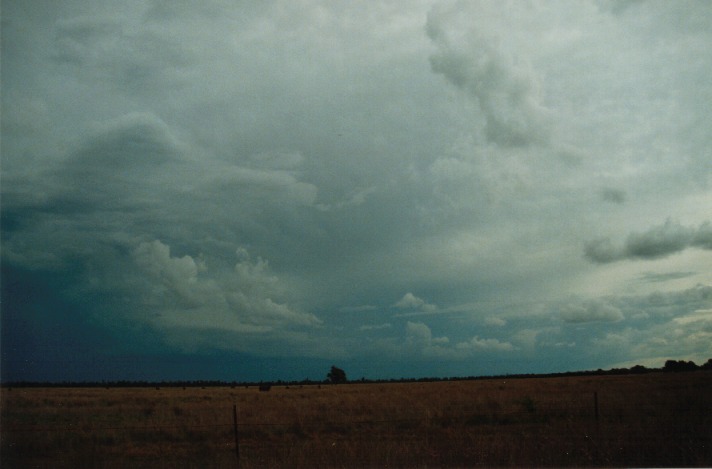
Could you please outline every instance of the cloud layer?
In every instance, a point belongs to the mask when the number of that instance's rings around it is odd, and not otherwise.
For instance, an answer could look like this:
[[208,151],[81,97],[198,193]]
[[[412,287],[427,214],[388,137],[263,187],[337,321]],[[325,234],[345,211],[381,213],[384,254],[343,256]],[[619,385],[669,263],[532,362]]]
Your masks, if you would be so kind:
[[[240,363],[244,379],[304,378],[337,361],[352,375],[375,376],[482,374],[596,368],[636,360],[709,359],[705,314],[710,310],[712,173],[710,24],[712,9],[707,2],[523,2],[430,0],[362,5],[318,1],[223,2],[105,1],[74,0],[56,3],[4,2],[2,36],[2,212],[3,376],[34,379],[71,368],[74,377],[148,375],[158,369],[182,379],[180,363],[201,357],[200,371],[232,380],[225,363]],[[165,366],[131,370],[160,356]]]

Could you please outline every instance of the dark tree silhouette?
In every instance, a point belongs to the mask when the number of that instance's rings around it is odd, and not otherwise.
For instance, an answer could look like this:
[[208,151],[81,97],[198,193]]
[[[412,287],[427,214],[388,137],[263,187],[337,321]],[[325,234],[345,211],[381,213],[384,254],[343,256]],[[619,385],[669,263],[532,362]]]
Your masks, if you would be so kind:
[[337,384],[346,383],[347,379],[345,371],[335,366],[332,366],[329,373],[327,375],[327,381],[332,384]]
[[668,372],[677,372],[694,371],[698,369],[698,366],[692,361],[687,361],[682,360],[678,361],[672,360],[667,360],[663,368],[663,371]]

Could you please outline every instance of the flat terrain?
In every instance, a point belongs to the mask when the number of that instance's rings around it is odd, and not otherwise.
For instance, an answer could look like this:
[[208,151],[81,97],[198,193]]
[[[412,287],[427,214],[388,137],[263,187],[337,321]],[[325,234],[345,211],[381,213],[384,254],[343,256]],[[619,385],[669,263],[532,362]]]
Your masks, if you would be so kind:
[[0,464],[5,468],[48,467],[237,467],[233,413],[233,405],[237,406],[240,467],[365,467],[592,466],[712,466],[712,372],[701,371],[686,373],[654,373],[641,375],[506,379],[421,383],[278,386],[262,393],[257,387],[65,388],[2,388]]

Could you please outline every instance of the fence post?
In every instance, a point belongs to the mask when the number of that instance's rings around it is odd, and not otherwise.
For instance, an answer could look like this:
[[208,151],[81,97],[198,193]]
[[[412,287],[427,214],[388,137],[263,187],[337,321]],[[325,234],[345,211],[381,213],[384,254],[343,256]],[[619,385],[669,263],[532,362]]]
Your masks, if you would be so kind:
[[237,408],[237,404],[233,404],[233,417],[234,431],[235,447],[236,463],[236,467],[239,469],[240,467],[239,441],[238,434]]

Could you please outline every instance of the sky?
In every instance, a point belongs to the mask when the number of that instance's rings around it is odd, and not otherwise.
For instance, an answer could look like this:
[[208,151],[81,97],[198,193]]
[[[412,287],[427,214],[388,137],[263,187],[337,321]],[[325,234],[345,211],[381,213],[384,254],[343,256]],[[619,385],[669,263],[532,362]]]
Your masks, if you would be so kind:
[[153,0],[3,0],[2,5],[2,224],[2,377],[3,381],[176,380],[216,379],[238,381],[324,379],[332,364],[343,368],[349,378],[440,377],[555,372],[641,365],[659,368],[668,358],[703,362],[712,357],[712,33],[712,1],[483,1]]

